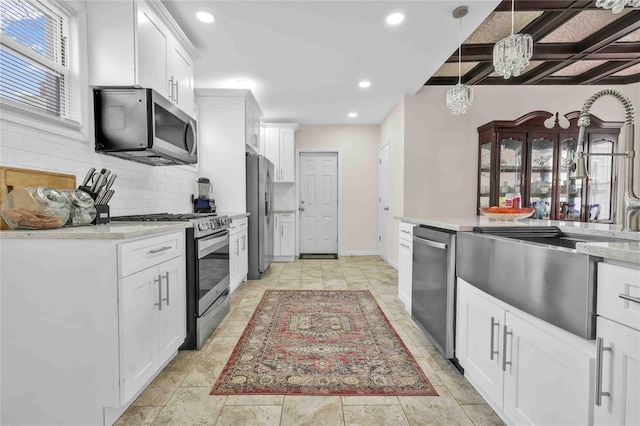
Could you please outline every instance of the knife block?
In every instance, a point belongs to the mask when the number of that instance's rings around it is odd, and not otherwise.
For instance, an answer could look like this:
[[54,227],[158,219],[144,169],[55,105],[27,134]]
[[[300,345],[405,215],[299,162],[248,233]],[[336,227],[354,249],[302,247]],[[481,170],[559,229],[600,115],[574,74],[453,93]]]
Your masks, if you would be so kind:
[[[108,205],[95,205],[96,211],[96,217],[92,223],[97,225],[100,224],[106,224],[110,223],[110,209]],[[95,201],[98,195],[96,192],[91,191],[90,187],[84,186],[80,186],[77,188],[83,191],[90,195],[93,199]]]

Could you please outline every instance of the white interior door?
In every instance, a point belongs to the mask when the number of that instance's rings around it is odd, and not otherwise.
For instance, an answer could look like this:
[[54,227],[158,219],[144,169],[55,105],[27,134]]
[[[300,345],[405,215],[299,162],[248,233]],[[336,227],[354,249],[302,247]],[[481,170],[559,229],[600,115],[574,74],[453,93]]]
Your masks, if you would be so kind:
[[380,149],[379,172],[379,233],[378,250],[379,254],[383,259],[388,260],[389,256],[389,231],[390,227],[389,218],[389,144],[387,144]]
[[299,207],[300,217],[300,254],[338,254],[338,216],[337,203],[338,199],[337,180],[337,153],[300,153],[300,203]]

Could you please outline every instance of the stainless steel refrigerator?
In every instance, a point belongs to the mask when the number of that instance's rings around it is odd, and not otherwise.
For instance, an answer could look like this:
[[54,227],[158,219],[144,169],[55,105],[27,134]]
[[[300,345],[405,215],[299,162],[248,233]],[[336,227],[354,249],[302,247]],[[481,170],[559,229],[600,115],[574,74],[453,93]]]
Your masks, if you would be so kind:
[[248,237],[249,241],[248,264],[248,279],[259,279],[268,268],[272,262],[274,250],[274,220],[272,206],[274,184],[273,180],[274,166],[265,156],[246,154],[246,184],[247,210],[250,214],[248,218],[249,222]]

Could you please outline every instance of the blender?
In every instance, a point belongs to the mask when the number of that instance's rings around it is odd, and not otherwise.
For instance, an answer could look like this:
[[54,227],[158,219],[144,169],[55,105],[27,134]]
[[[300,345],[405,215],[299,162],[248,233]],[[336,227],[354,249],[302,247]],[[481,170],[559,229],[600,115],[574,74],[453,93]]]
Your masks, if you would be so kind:
[[213,213],[216,211],[215,200],[210,198],[211,184],[209,179],[205,177],[198,178],[198,189],[199,195],[194,201],[194,213]]

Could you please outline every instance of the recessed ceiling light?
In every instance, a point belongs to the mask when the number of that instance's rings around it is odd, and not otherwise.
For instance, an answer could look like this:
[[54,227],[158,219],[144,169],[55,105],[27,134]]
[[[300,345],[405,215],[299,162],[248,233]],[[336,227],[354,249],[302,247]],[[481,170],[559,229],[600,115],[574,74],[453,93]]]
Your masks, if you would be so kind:
[[359,115],[355,112],[351,112],[347,115],[351,118],[354,118],[358,116]]
[[386,18],[386,22],[391,25],[396,25],[404,21],[404,15],[401,13],[393,13]]
[[358,82],[358,86],[361,88],[367,88],[371,86],[371,82],[366,80],[365,80]]
[[199,11],[201,12],[197,12],[196,17],[201,21],[205,23],[210,23],[214,22],[215,18],[211,13],[203,11]]

